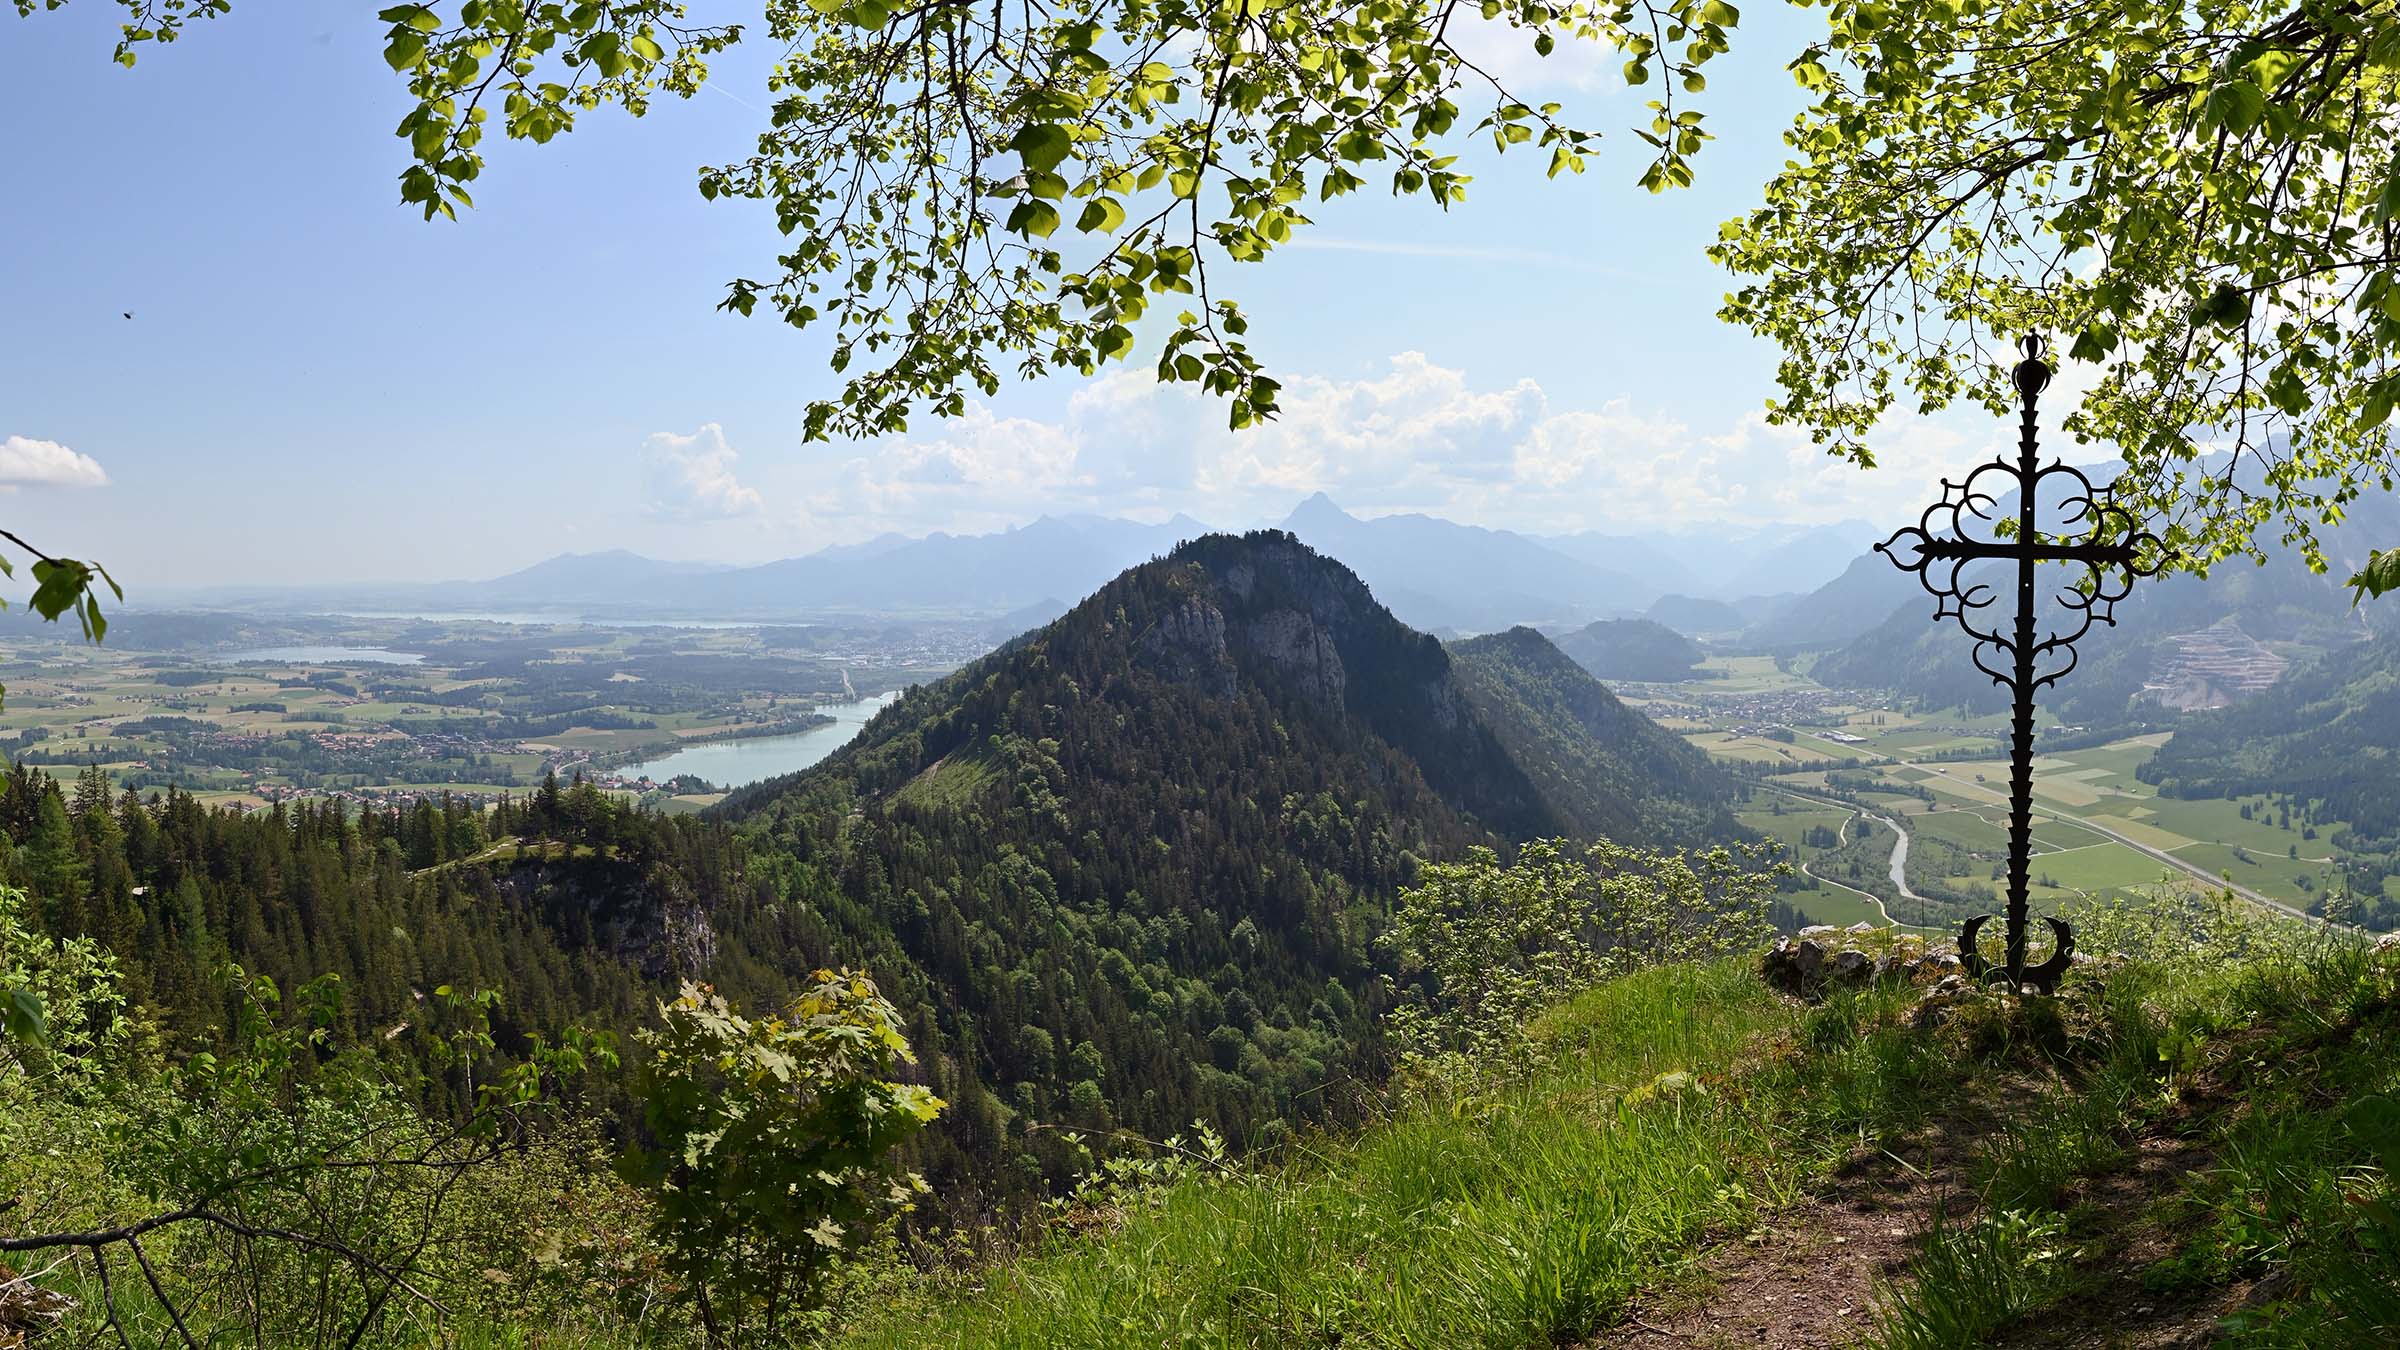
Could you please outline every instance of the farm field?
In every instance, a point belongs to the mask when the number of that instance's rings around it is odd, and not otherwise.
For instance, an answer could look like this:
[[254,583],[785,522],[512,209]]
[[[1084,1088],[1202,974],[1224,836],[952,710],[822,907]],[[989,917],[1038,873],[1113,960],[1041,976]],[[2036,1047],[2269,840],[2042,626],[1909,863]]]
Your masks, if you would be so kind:
[[1712,656],[1700,666],[1708,693],[1733,696],[1813,690],[1821,688],[1804,676],[1779,669],[1774,658],[1765,656]]
[[[2158,850],[2259,893],[2303,909],[2337,879],[2327,838],[2340,822],[2309,820],[2266,801],[2160,799],[2135,773],[2165,737],[2155,733],[2095,747],[2041,755],[2036,759],[2035,898],[2117,894],[2187,876],[2132,845]],[[1853,787],[1850,792],[1879,813],[1900,816],[1913,835],[1941,841],[1983,862],[2004,857],[2007,765],[1996,758],[1932,763],[1888,763],[1832,776],[1852,783],[1866,775],[1931,791],[1935,804]],[[1768,780],[1808,792],[1827,791],[1827,773],[1780,774]],[[1986,871],[1949,878],[1953,885],[1995,885]],[[1746,812],[1744,823],[1761,826]]]
[[613,780],[610,769],[702,741],[790,732],[810,725],[811,709],[916,682],[984,649],[987,633],[900,625],[863,633],[840,629],[681,629],[475,621],[133,613],[113,625],[106,646],[90,646],[23,623],[0,629],[0,758],[68,780],[97,767],[119,790],[188,792],[205,802],[257,806],[279,799],[329,794],[364,801],[450,792],[480,798],[533,789],[551,771],[645,793],[664,809],[699,810],[721,794],[679,779],[669,790]]

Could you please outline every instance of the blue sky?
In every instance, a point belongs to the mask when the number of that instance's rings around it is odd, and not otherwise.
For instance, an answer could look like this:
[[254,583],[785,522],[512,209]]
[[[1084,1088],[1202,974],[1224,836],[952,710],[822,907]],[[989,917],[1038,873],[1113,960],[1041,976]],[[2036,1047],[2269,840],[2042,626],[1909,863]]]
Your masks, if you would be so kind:
[[883,532],[990,529],[1050,510],[1193,515],[1226,526],[1273,520],[1314,489],[1365,513],[1412,509],[1530,530],[1655,528],[1661,521],[1884,519],[1905,508],[1935,469],[1967,463],[1986,437],[1975,424],[1899,428],[1876,475],[1829,464],[1755,416],[1770,391],[1772,352],[1712,317],[1727,282],[1701,255],[1718,221],[1745,208],[1783,153],[1777,136],[1799,103],[1782,68],[1812,17],[1756,7],[1704,103],[1715,131],[1697,190],[1655,198],[1636,189],[1639,102],[1605,53],[1506,56],[1534,92],[1562,99],[1609,138],[1583,178],[1545,181],[1543,156],[1469,156],[1478,181],[1453,213],[1366,194],[1320,209],[1308,244],[1218,279],[1252,309],[1258,348],[1287,384],[1287,418],[1265,433],[1226,436],[1220,409],[1149,384],[1146,360],[1094,383],[1062,378],[1008,390],[954,426],[925,420],[896,442],[803,444],[801,408],[833,387],[820,338],[713,310],[727,277],[766,272],[777,239],[762,209],[699,199],[694,167],[741,154],[763,120],[762,53],[718,62],[718,90],[633,120],[603,112],[547,147],[496,145],[471,213],[429,226],[395,200],[403,92],[381,63],[373,10],[246,2],[126,72],[109,63],[115,7],[81,0],[61,12],[0,21],[0,124],[15,128],[0,201],[0,474],[4,522],[49,548],[102,558],[132,585],[488,576],[560,551],[622,546],[662,556],[758,561]]

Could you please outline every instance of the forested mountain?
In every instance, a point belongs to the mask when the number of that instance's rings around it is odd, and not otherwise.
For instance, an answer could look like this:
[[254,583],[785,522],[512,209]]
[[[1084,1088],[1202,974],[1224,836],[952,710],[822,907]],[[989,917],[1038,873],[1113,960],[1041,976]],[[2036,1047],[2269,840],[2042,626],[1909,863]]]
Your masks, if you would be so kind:
[[[1879,553],[1867,552],[1854,559],[1838,577],[1749,626],[1743,634],[1746,645],[1767,648],[1838,648],[1877,627],[1923,592],[1914,578],[1902,573]],[[1929,614],[1932,600],[1925,598],[1925,609]]]
[[2400,766],[2400,636],[2355,643],[2301,664],[2272,688],[2236,706],[2188,716],[2139,773],[2167,796],[2235,798],[2256,795],[2298,804],[2318,815],[2351,823],[2348,834],[2331,842],[2353,855],[2400,853],[2400,796],[2392,791]]
[[1863,521],[1849,520],[1835,524],[1765,534],[1729,547],[1690,549],[1701,556],[1716,555],[1725,571],[1710,592],[1725,599],[1810,589],[1838,576],[1858,554],[1887,532]]
[[1661,623],[1646,619],[1602,620],[1557,637],[1556,648],[1599,679],[1662,682],[1690,679],[1705,656],[1703,649],[1691,639]]
[[[2114,627],[2097,627],[2079,646],[2079,666],[2045,701],[2066,723],[2104,727],[2170,715],[2163,703],[2144,697],[2144,688],[2163,672],[2168,642],[2230,619],[2250,638],[2289,651],[2325,651],[2345,646],[2366,636],[2369,614],[2354,607],[2348,592],[2334,576],[2312,573],[2297,556],[2281,555],[2262,567],[2237,561],[2222,565],[2206,580],[2181,574],[2141,585],[2116,607]],[[1982,712],[2004,707],[2006,695],[1968,662],[1969,641],[1952,624],[1931,622],[1932,599],[1923,596],[1923,603],[1899,606],[1884,622],[1822,658],[1811,673],[1818,682],[1838,687],[1890,689],[1928,706],[1962,706]],[[1913,587],[1917,585],[1877,555],[1861,561],[1880,564]]]
[[1622,703],[1589,672],[1535,630],[1521,627],[1452,644],[1453,664],[1472,704],[1534,783],[1553,812],[1579,837],[1624,840],[1664,839],[1689,845],[1729,840],[1742,832],[1725,806],[1732,796],[1732,780],[1703,752]]
[[[152,1012],[178,1051],[206,1047],[225,1033],[235,1010],[220,970],[229,961],[288,990],[327,974],[342,981],[335,1043],[394,1042],[423,1016],[423,1001],[438,985],[503,993],[495,1025],[506,1042],[588,1018],[625,1028],[647,1011],[659,984],[710,969],[720,955],[710,916],[731,910],[742,872],[732,831],[693,819],[635,814],[584,785],[561,790],[555,782],[496,813],[471,810],[462,800],[422,801],[409,811],[351,810],[336,799],[245,813],[203,806],[188,795],[112,793],[105,773],[93,768],[69,794],[45,774],[18,765],[0,778],[0,880],[31,895],[38,926],[54,935],[95,937],[127,966],[129,995]],[[439,1080],[429,1108],[449,1107]],[[515,841],[495,854],[494,835]]]
[[[1247,1141],[1275,1120],[1344,1101],[1343,1081],[1374,1076],[1388,959],[1374,943],[1389,906],[1423,861],[1546,835],[1694,842],[1721,825],[1726,785],[1698,754],[1646,722],[1530,629],[1447,649],[1394,619],[1353,572],[1279,532],[1206,537],[1125,573],[1055,621],[894,703],[850,747],[803,775],[736,794],[710,819],[649,816],[556,781],[492,813],[447,800],[394,811],[312,802],[248,813],[114,792],[97,769],[71,794],[22,767],[0,789],[0,878],[26,887],[46,932],[93,935],[126,957],[133,991],[179,1047],[211,1044],[231,1015],[219,971],[228,961],[291,988],[331,972],[345,990],[334,1043],[403,1046],[434,988],[499,989],[502,1047],[584,1018],[631,1031],[680,978],[702,978],[744,1007],[781,1007],[821,966],[864,966],[905,1014],[923,1080],[952,1105],[911,1151],[955,1212],[972,1213],[1031,1193],[1080,1167],[1075,1131],[1127,1126],[1157,1138],[1202,1118]],[[437,1074],[429,1109],[453,1107]]]
[[[1065,1140],[1024,1130],[1033,1121],[1164,1134],[1202,1116],[1246,1138],[1280,1113],[1319,1106],[1343,1074],[1371,1067],[1382,963],[1373,943],[1386,907],[1423,858],[1455,856],[1471,844],[1586,832],[1587,821],[1650,837],[1683,833],[1716,809],[1723,787],[1532,633],[1493,645],[1548,653],[1541,665],[1462,658],[1393,619],[1351,571],[1280,532],[1205,537],[1121,576],[1054,623],[944,680],[913,690],[876,718],[850,747],[801,775],[739,792],[718,809],[751,836],[751,868],[787,900],[743,945],[804,960],[863,960],[901,1006],[922,1012],[911,1039],[935,1061],[953,1106],[939,1131],[980,1165],[955,1169],[991,1181],[994,1156],[1013,1153],[1040,1167],[1065,1167]],[[1620,776],[1572,789],[1560,779],[1577,761]],[[1539,738],[1552,758],[1529,768],[1511,749]]]
[[1747,627],[1740,610],[1728,602],[1675,594],[1661,597],[1644,611],[1643,618],[1688,637],[1706,635],[1732,635]]

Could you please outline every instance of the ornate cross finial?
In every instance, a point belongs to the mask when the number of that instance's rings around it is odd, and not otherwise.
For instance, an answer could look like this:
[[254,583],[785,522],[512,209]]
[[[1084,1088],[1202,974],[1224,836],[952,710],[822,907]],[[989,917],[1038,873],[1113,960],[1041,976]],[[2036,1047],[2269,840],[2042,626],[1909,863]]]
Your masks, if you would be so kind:
[[[1876,549],[1913,574],[1937,601],[1935,619],[1953,619],[1975,642],[1971,658],[1976,667],[2012,694],[2012,749],[2005,973],[2011,985],[2053,989],[2072,959],[2072,931],[2062,919],[2045,917],[2057,942],[2051,957],[2038,965],[2027,965],[2034,699],[2038,691],[2064,677],[2077,665],[2076,644],[2097,624],[2114,624],[2114,605],[2130,594],[2135,579],[2155,574],[2163,562],[2163,544],[2115,501],[2112,488],[2095,488],[2082,472],[2059,461],[2039,464],[2036,405],[2052,374],[2041,338],[2028,334],[2012,376],[2022,407],[2019,454],[1980,465],[1961,482],[1944,481],[1942,499]],[[2073,571],[2052,598],[2057,619],[2044,627],[2034,573],[2044,563],[2067,564]],[[1967,575],[1971,565],[1994,562],[2015,564],[2014,612],[2002,610],[1999,588]],[[1993,915],[1969,919],[1960,935],[1960,958],[1972,975],[1983,979],[1994,969],[1977,948],[1977,934]],[[2052,510],[2063,514],[2055,540],[2046,543],[2039,529],[2038,499],[2045,483],[2064,490]],[[2013,515],[2000,515],[2002,497],[2012,489],[2019,496]]]

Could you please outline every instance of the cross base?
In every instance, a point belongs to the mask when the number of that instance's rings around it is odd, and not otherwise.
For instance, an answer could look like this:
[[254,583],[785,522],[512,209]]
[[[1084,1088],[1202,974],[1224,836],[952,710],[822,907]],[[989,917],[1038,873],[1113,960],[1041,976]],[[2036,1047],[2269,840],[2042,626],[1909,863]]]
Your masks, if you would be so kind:
[[[1994,964],[1982,956],[1977,941],[1980,929],[1999,915],[1983,914],[1966,921],[1959,936],[1959,952],[1961,963],[1969,978],[1979,983],[1989,983],[1995,974],[2003,975],[2012,989],[2030,985],[2045,995],[2051,995],[2072,965],[2074,944],[2071,926],[2063,920],[2049,916],[2041,916],[2053,931],[2055,947],[2051,956],[2037,965],[2025,965],[2023,950],[2011,951],[2011,964]],[[2011,926],[2012,936],[2022,932],[2022,920]]]

